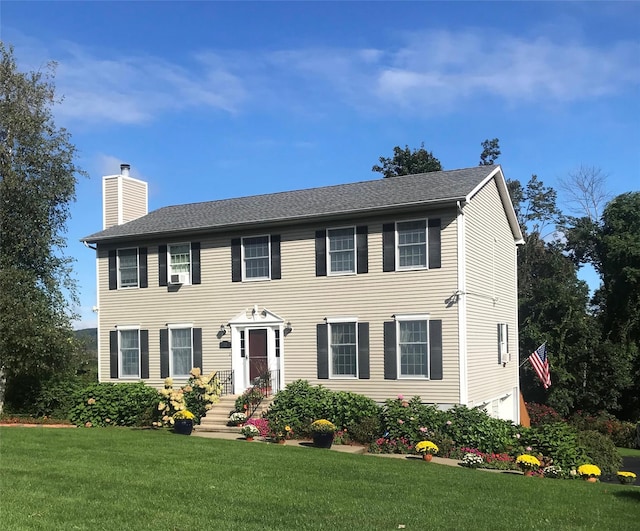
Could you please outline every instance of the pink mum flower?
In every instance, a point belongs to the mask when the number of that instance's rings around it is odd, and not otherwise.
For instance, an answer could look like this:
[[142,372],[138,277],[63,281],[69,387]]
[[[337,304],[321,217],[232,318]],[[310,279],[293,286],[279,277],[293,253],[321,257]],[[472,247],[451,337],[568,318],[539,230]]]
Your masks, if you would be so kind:
[[400,394],[397,396],[398,400],[403,400],[404,398],[405,397],[401,394]]
[[427,428],[425,427],[420,427],[419,430],[423,433],[427,432]]
[[402,419],[398,419],[398,423],[402,425],[403,423],[404,425],[404,421]]

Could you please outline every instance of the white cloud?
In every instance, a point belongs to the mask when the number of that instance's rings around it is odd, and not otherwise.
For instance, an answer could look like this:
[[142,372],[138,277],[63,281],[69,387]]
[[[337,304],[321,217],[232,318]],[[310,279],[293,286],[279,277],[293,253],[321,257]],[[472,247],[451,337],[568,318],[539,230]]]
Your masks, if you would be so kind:
[[[106,57],[82,48],[74,43],[47,43],[55,48],[59,65],[56,81],[60,93],[65,95],[65,102],[56,110],[60,117],[78,122],[132,124],[152,121],[162,114],[175,111],[212,109],[232,113],[253,109],[285,109],[289,112],[321,113],[323,108],[332,105],[346,105],[364,112],[396,112],[405,109],[415,112],[441,112],[460,107],[475,98],[494,97],[513,105],[566,104],[604,97],[637,87],[640,81],[640,41],[624,41],[598,46],[584,42],[580,37],[527,37],[486,29],[457,31],[428,31],[405,35],[405,40],[395,49],[318,47],[263,52],[258,50],[202,51],[188,55],[178,62],[150,55],[117,55]],[[49,54],[42,45],[41,54]]]

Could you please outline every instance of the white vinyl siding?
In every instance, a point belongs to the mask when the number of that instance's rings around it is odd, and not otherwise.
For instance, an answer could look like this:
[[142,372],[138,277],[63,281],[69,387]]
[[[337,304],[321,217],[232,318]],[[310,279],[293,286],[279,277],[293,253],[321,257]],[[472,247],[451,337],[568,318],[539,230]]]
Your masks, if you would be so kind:
[[335,274],[356,273],[356,267],[355,231],[354,228],[342,228],[340,229],[331,229],[327,231],[328,249],[328,270],[329,274]]
[[265,280],[270,279],[270,247],[269,236],[258,236],[260,237],[243,238],[243,278],[246,280]]
[[136,247],[132,249],[122,249],[117,251],[118,263],[118,288],[125,288],[138,287],[139,272],[138,265],[138,251]]

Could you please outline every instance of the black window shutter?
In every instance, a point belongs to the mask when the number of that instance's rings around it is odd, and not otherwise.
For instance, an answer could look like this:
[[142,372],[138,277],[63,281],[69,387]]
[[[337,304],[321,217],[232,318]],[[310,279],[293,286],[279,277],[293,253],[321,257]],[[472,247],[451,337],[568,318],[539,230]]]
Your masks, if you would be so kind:
[[241,248],[241,238],[235,238],[231,240],[231,249],[232,271],[232,282],[241,282],[242,280]]
[[428,224],[428,256],[429,262],[428,266],[430,269],[435,268],[441,268],[441,219],[429,219]]
[[117,290],[117,267],[116,250],[110,250],[108,253],[108,266],[109,286],[109,290]]
[[149,334],[148,330],[140,330],[140,367],[141,373],[140,375],[141,379],[149,379]]
[[395,271],[395,223],[389,223],[387,224],[383,224],[383,271]]
[[138,253],[139,251],[139,288],[148,288],[148,253],[146,247],[140,247]]
[[119,374],[118,367],[118,331],[110,331],[109,335],[110,343],[110,377],[116,379],[117,379]]
[[359,379],[370,379],[370,369],[369,356],[370,352],[369,347],[369,322],[360,322],[357,324],[358,330],[358,357]]
[[201,284],[201,247],[200,242],[191,242],[191,284]]
[[368,226],[357,226],[356,231],[357,264],[357,273],[359,274],[368,273]]
[[317,230],[315,236],[315,243],[316,265],[316,276],[327,276],[326,259],[326,230]]
[[159,275],[159,286],[167,286],[167,245],[159,245],[158,248]]
[[160,329],[160,373],[161,378],[165,378],[169,377],[169,329]]
[[281,235],[271,235],[271,280],[281,279]]
[[202,328],[193,328],[193,367],[201,368],[201,372],[203,368],[202,358],[203,356],[202,341]]
[[317,324],[317,375],[318,379],[328,379],[329,377],[328,341],[328,324]]
[[442,320],[429,320],[429,339],[430,343],[429,348],[429,355],[430,365],[429,378],[432,380],[443,380],[442,340]]
[[395,321],[384,322],[384,378],[393,380],[397,379],[397,366],[396,343],[396,325]]

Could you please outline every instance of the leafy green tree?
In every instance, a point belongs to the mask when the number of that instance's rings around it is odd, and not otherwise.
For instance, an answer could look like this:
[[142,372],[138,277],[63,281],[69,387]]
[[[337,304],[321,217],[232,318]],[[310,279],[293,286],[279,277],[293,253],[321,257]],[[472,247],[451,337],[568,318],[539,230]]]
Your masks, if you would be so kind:
[[411,150],[407,144],[404,149],[397,146],[393,148],[394,154],[392,158],[380,157],[379,160],[382,165],[374,165],[371,171],[382,173],[385,178],[406,175],[425,173],[439,171],[443,169],[441,163],[432,153],[424,148],[424,142],[422,142],[420,148]]
[[491,140],[487,139],[481,143],[483,150],[480,156],[479,166],[488,165],[493,165],[501,153],[499,145],[499,138],[495,138]]
[[74,352],[75,344],[70,323],[73,316],[71,305],[77,301],[75,283],[71,276],[71,260],[64,255],[66,222],[69,215],[69,203],[75,199],[76,175],[81,173],[74,163],[75,149],[66,130],[55,126],[51,110],[56,101],[53,79],[55,65],[51,64],[42,72],[21,73],[17,68],[12,49],[0,42],[0,364],[1,380],[6,383],[9,396],[12,384],[26,378],[41,381],[64,369]]

